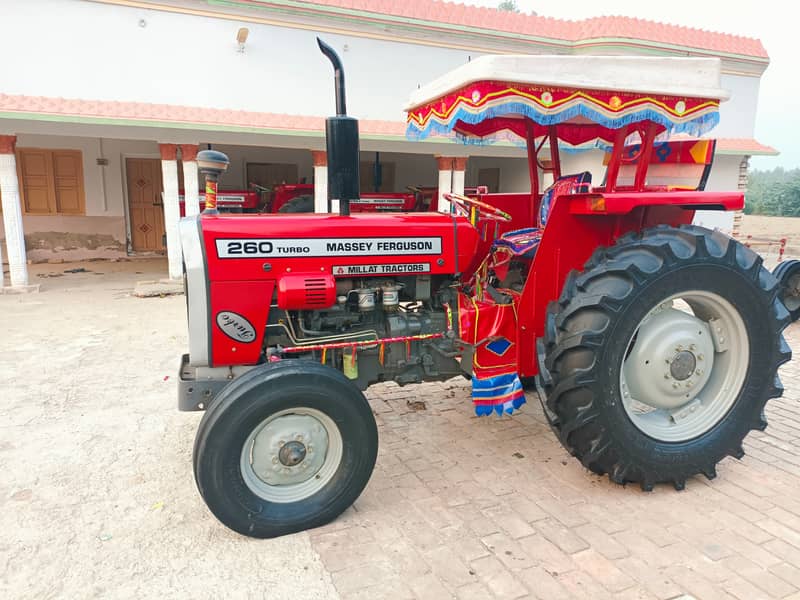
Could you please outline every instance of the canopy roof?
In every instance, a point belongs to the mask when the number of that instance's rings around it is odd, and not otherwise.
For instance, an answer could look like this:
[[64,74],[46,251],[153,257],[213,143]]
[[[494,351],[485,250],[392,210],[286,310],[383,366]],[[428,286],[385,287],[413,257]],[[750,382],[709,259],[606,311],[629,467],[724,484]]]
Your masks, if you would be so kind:
[[659,133],[666,131],[699,136],[717,125],[719,102],[728,98],[728,93],[720,87],[720,60],[701,58],[661,58],[639,57],[488,55],[467,63],[414,92],[406,108],[408,115],[407,137],[421,140],[431,135],[451,136],[467,143],[484,143],[500,136],[526,140],[528,127],[535,138],[546,135],[548,126],[555,125],[559,141],[574,148],[591,147],[613,142],[617,130],[635,123],[655,123]]

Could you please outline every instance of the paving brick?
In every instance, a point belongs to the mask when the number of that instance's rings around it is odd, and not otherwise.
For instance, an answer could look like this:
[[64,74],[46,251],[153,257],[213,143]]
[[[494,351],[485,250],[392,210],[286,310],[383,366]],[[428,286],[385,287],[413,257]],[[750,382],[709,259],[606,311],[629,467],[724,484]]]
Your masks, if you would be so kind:
[[572,554],[588,548],[589,546],[585,541],[576,535],[569,529],[557,521],[548,518],[537,522],[534,525],[538,532],[568,554]]
[[617,533],[613,537],[619,544],[625,547],[629,555],[636,557],[650,566],[656,568],[665,567],[674,563],[674,558],[669,552],[658,546],[649,539],[636,530],[631,529]]
[[771,600],[770,596],[744,579],[737,576],[727,581],[722,584],[723,589],[739,600]]
[[486,586],[479,582],[475,582],[461,587],[456,590],[456,597],[460,600],[485,600],[490,597],[490,593],[486,587]]
[[518,542],[502,533],[496,533],[481,539],[486,548],[503,563],[506,568],[513,570],[523,569],[532,567],[536,563],[524,551]]
[[413,591],[417,600],[443,600],[456,597],[437,578],[430,574],[414,578],[408,581],[408,585]]
[[762,545],[767,551],[789,563],[796,567],[800,568],[800,549],[781,540],[777,539],[772,540]]
[[582,515],[580,511],[554,499],[541,499],[536,502],[549,516],[556,519],[567,527],[573,527],[587,523],[586,518]]
[[533,501],[519,494],[514,494],[506,500],[513,511],[528,523],[540,520],[546,518],[548,515],[540,506]]
[[683,589],[695,598],[700,599],[712,598],[713,599],[727,600],[733,597],[701,575],[690,569],[681,565],[675,565],[666,569],[667,575]]
[[541,567],[536,566],[521,571],[516,575],[532,593],[534,597],[540,600],[570,600],[575,597],[560,583],[558,576],[555,576]]
[[447,547],[440,547],[425,553],[425,557],[429,563],[434,575],[446,585],[449,589],[455,589],[464,585],[475,582],[475,578],[468,566],[464,563]]
[[479,579],[493,594],[499,598],[511,600],[515,598],[520,598],[529,595],[529,591],[507,570],[497,558],[490,556],[473,562],[471,566]]
[[[636,486],[620,487],[586,471],[559,446],[534,401],[513,418],[479,419],[471,417],[468,384],[424,384],[415,389],[380,385],[367,392],[379,415],[381,448],[375,473],[364,495],[340,519],[307,534],[343,599],[416,598],[499,598],[657,600],[789,598],[800,600],[800,428],[800,363],[783,377],[788,395],[767,405],[770,429],[747,436],[745,460],[722,460],[716,481],[693,477],[682,494],[661,486],[652,494],[641,493]],[[409,411],[406,399],[426,398],[428,411]],[[792,326],[792,343],[800,348],[800,326]]]
[[657,600],[657,597],[644,588],[638,587],[633,587],[613,595],[614,600]]
[[416,577],[429,573],[432,569],[428,562],[410,541],[405,538],[398,538],[384,543],[381,554],[389,560],[398,574],[404,577]]
[[609,559],[616,559],[624,557],[628,555],[628,551],[612,537],[595,525],[589,523],[574,528],[574,532],[602,555]]
[[569,592],[573,596],[581,599],[604,600],[611,599],[613,595],[584,571],[576,570],[559,576],[559,581]]
[[513,511],[508,504],[503,504],[495,507],[485,509],[482,511],[485,516],[496,523],[510,536],[514,538],[519,538],[531,535],[535,532],[534,528]]
[[332,573],[332,578],[335,586],[342,595],[346,595],[367,587],[375,586],[387,580],[391,580],[395,577],[395,573],[391,565],[386,562],[378,562],[364,564]]
[[732,571],[742,578],[748,581],[771,596],[781,598],[798,590],[797,588],[779,577],[773,575],[768,571],[740,556],[734,556],[723,560],[724,564]]
[[668,600],[680,595],[681,589],[676,583],[672,581],[663,569],[649,565],[645,561],[638,557],[627,557],[615,562],[615,565],[622,571],[636,580],[639,584],[645,588],[655,596],[661,600]]
[[608,590],[614,592],[619,592],[628,588],[636,583],[632,578],[621,571],[610,561],[593,549],[588,549],[572,556],[574,560],[580,569],[588,573],[595,580],[599,582]]
[[577,566],[570,556],[565,553],[542,535],[537,534],[529,537],[520,539],[519,543],[525,553],[539,565],[548,572],[554,575],[559,575],[568,571],[575,570]]
[[356,591],[347,593],[342,595],[343,600],[417,600],[414,593],[403,580],[397,579],[390,579],[382,582],[376,585],[363,588]]
[[796,588],[800,589],[800,569],[792,565],[783,562],[769,567],[769,572],[777,576],[792,585]]

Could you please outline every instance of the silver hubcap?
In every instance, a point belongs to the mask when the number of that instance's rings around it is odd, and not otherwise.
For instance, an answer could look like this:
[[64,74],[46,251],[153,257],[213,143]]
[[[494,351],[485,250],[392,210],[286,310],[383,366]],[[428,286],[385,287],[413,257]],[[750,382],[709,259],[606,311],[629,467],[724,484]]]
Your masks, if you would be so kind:
[[691,291],[672,296],[649,312],[641,322],[630,342],[621,370],[620,382],[623,404],[633,423],[646,434],[661,441],[676,442],[692,439],[714,427],[727,413],[736,399],[744,382],[749,356],[749,344],[745,325],[739,313],[730,302],[713,292]]
[[265,500],[284,503],[299,501],[316,493],[329,482],[337,470],[341,461],[343,447],[341,434],[336,424],[325,414],[315,409],[304,407],[280,411],[261,422],[249,435],[242,449],[240,464],[243,479],[250,490]]

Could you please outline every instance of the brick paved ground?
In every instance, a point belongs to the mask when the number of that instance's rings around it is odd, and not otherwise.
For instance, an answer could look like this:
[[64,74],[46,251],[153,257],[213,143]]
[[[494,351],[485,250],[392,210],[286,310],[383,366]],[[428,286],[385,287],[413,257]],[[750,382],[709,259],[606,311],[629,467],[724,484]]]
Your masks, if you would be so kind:
[[[339,520],[309,534],[341,597],[357,599],[400,598],[427,599],[536,598],[715,599],[800,598],[800,362],[782,368],[786,394],[768,406],[769,429],[748,435],[744,460],[725,459],[719,466],[717,479],[693,478],[682,493],[665,484],[646,494],[636,486],[620,487],[588,472],[562,449],[547,425],[534,394],[520,414],[511,418],[473,418],[466,383],[454,382],[400,388],[391,384],[374,388],[368,393],[379,423],[381,445],[376,470],[365,493]],[[786,331],[791,345],[800,353],[800,324]],[[408,402],[424,398],[428,410],[414,410]]]
[[[786,395],[768,405],[769,428],[746,438],[744,460],[724,459],[717,480],[691,479],[682,493],[661,485],[652,493],[616,486],[589,473],[563,451],[545,422],[534,396],[517,417],[500,419],[474,419],[466,385],[459,381],[408,387],[378,386],[368,392],[379,422],[381,448],[375,473],[363,496],[340,519],[323,528],[274,540],[251,540],[228,531],[213,518],[198,495],[191,475],[191,446],[200,414],[176,412],[174,371],[187,343],[183,297],[140,299],[129,297],[136,279],[153,279],[160,266],[141,263],[125,265],[86,263],[89,272],[65,275],[63,266],[33,266],[34,274],[49,268],[61,277],[42,279],[42,294],[0,297],[0,472],[0,598],[258,598],[435,599],[592,598],[800,599],[800,323],[786,333],[799,358],[782,369]],[[408,401],[425,400],[428,410],[414,410]]]

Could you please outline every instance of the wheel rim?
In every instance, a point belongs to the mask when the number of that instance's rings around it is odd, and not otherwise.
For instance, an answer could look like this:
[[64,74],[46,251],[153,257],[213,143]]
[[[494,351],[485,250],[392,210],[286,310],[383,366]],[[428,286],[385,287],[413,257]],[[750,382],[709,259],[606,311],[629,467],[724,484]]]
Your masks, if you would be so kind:
[[298,407],[277,412],[258,424],[249,435],[242,448],[240,466],[244,482],[253,493],[270,502],[285,503],[296,502],[312,496],[328,484],[336,472],[341,462],[343,449],[342,437],[339,428],[331,418],[321,411],[306,407]]
[[620,387],[624,407],[633,424],[644,433],[660,441],[679,442],[692,439],[708,431],[723,419],[737,398],[745,380],[749,357],[749,342],[744,321],[731,303],[715,293],[704,291],[688,291],[671,296],[650,311],[639,324],[628,345],[620,373]]
[[789,311],[794,312],[800,309],[800,271],[798,273],[791,275],[787,280],[782,293],[782,300],[784,304]]

